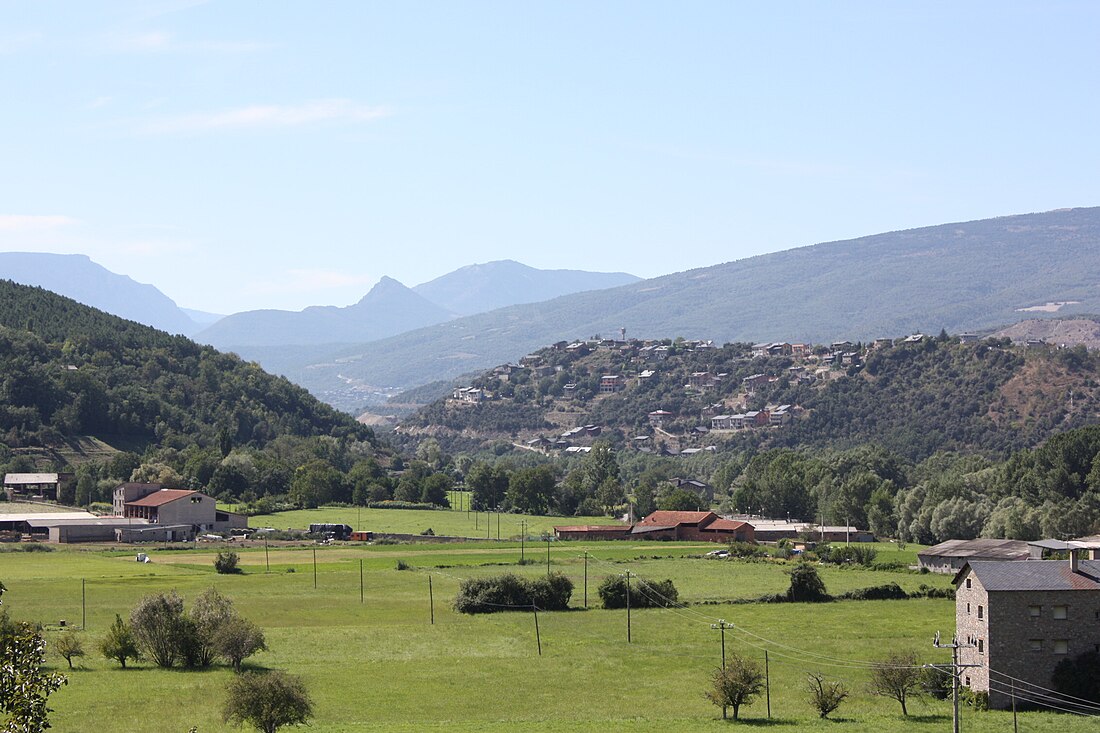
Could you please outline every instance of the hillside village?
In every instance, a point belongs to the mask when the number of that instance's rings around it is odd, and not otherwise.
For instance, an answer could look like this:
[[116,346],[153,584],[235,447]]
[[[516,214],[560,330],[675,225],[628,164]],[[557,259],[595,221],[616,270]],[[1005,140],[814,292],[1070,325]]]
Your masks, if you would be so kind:
[[[787,445],[813,439],[812,414],[830,385],[858,376],[870,384],[883,381],[869,378],[865,368],[870,359],[873,370],[897,369],[898,360],[921,360],[948,346],[961,347],[977,358],[995,350],[1014,363],[1005,368],[1017,369],[1025,351],[1050,353],[1052,347],[1040,341],[1017,347],[1002,339],[987,339],[977,348],[978,337],[970,333],[951,338],[913,334],[893,339],[881,338],[867,344],[844,341],[820,345],[785,342],[716,345],[707,340],[599,338],[557,343],[492,370],[453,391],[449,399],[431,406],[401,423],[397,432],[412,436],[429,435],[467,449],[479,442],[507,440],[516,447],[549,455],[586,452],[597,439],[609,442],[618,449],[672,456],[756,445]],[[891,391],[920,389],[909,376]],[[974,405],[972,389],[966,407],[980,413],[986,405]]]

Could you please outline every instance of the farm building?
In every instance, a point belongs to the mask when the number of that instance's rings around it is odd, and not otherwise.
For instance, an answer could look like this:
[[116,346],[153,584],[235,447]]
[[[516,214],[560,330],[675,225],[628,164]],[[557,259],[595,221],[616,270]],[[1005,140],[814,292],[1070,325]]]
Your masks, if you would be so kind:
[[668,511],[656,511],[644,518],[631,529],[631,538],[687,540],[699,540],[717,542],[727,542],[732,541],[755,542],[754,527],[746,522],[722,518],[712,512]]
[[9,501],[24,499],[57,501],[60,488],[64,483],[72,481],[74,474],[52,473],[7,473],[4,477],[4,490]]
[[631,525],[573,525],[571,526],[555,526],[554,530],[556,539],[591,540],[601,540],[628,539],[631,531]]
[[976,560],[997,561],[1014,561],[1027,560],[1031,553],[1027,542],[1019,540],[989,539],[977,539],[973,540],[949,540],[918,552],[918,564],[920,568],[939,573],[956,573],[968,562]]
[[962,670],[962,682],[973,691],[988,692],[991,707],[1004,708],[1011,706],[1013,693],[1025,703],[1043,703],[1031,691],[1030,685],[1052,689],[1052,674],[1058,663],[1086,652],[1100,651],[1100,561],[1078,559],[1078,551],[1072,549],[1069,560],[1005,561],[976,560],[966,563],[954,578],[956,590],[956,634],[960,643],[960,663],[975,666]]

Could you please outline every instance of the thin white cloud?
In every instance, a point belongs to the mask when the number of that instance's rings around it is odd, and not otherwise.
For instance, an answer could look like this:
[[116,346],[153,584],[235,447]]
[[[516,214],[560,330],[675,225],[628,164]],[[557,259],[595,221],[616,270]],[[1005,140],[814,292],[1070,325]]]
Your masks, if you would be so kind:
[[387,107],[363,105],[347,99],[327,99],[306,102],[298,105],[256,105],[217,111],[190,114],[156,120],[146,127],[146,131],[152,133],[194,133],[263,128],[288,128],[333,121],[356,123],[368,122],[389,116],[391,112]]
[[36,215],[0,214],[0,232],[23,232],[51,230],[76,224],[77,220],[71,217],[59,215]]
[[200,40],[197,41],[178,39],[169,32],[160,30],[150,30],[131,34],[109,36],[106,40],[106,45],[109,50],[124,53],[246,53],[270,48],[269,44],[253,41]]

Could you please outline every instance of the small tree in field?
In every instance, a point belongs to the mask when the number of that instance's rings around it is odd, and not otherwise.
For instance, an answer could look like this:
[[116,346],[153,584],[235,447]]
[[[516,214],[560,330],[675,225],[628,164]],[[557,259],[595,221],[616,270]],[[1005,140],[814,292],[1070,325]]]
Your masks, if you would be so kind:
[[756,662],[734,654],[725,668],[716,669],[711,678],[711,688],[704,693],[706,698],[721,708],[725,720],[727,708],[733,708],[733,719],[738,720],[740,706],[752,703],[753,699],[763,691],[765,682],[763,673]]
[[267,649],[263,632],[258,626],[249,620],[235,614],[223,622],[216,632],[213,639],[213,645],[218,654],[230,662],[236,672],[240,672],[243,660],[257,652]]
[[921,691],[922,670],[915,652],[911,651],[895,652],[879,663],[872,669],[869,690],[872,694],[893,698],[900,703],[903,714],[907,716],[906,702],[909,697],[919,695]]
[[125,670],[127,659],[140,659],[140,652],[131,630],[120,615],[116,614],[115,622],[108,631],[107,635],[100,642],[99,649],[105,658],[118,661]]
[[222,627],[231,620],[238,617],[231,600],[222,595],[215,588],[208,588],[195,599],[188,614],[193,628],[192,657],[191,662],[193,666],[202,667],[209,666],[218,653],[216,639]]
[[73,659],[85,656],[85,652],[81,638],[71,631],[67,631],[60,634],[54,642],[54,647],[56,652],[67,661],[69,669],[73,669]]
[[132,611],[130,627],[139,649],[158,666],[166,668],[171,667],[181,656],[181,650],[185,650],[189,642],[190,624],[183,612],[183,599],[173,591],[166,594],[162,593],[145,596]]
[[849,691],[842,683],[835,681],[826,681],[820,674],[808,673],[806,683],[806,688],[810,695],[812,706],[818,711],[820,718],[824,719],[832,712],[836,710],[849,695]]
[[312,702],[300,678],[277,671],[263,674],[247,673],[238,676],[229,682],[223,716],[225,721],[239,725],[249,724],[262,733],[276,733],[282,726],[304,724],[313,715]]

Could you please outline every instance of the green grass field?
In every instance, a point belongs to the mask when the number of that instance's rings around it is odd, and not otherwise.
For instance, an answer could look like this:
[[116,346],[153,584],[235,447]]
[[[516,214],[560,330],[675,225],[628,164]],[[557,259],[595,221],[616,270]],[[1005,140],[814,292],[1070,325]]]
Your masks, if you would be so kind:
[[[543,654],[537,654],[533,615],[525,612],[462,617],[449,609],[461,578],[509,570],[530,576],[546,572],[545,564],[518,566],[519,544],[494,542],[453,545],[342,545],[317,548],[316,589],[312,547],[242,550],[243,575],[218,576],[212,570],[213,550],[151,551],[152,563],[136,564],[132,553],[67,548],[51,553],[0,553],[0,579],[10,588],[3,600],[14,617],[48,624],[81,622],[81,578],[86,582],[88,655],[52,700],[55,731],[224,731],[219,712],[230,670],[164,671],[141,664],[124,672],[92,651],[116,613],[126,614],[143,594],[175,588],[189,601],[210,585],[233,599],[241,612],[264,627],[271,650],[252,659],[254,666],[285,669],[304,677],[315,701],[314,731],[539,731],[668,731],[727,730],[717,709],[701,697],[708,675],[720,662],[720,637],[709,625],[721,617],[737,626],[726,634],[727,649],[762,659],[768,649],[773,717],[769,722],[763,698],[741,712],[745,724],[794,731],[942,731],[950,727],[950,705],[925,699],[910,703],[911,717],[902,719],[897,702],[867,695],[864,662],[895,648],[916,648],[927,661],[944,661],[930,646],[933,633],[953,631],[953,601],[927,600],[756,605],[702,604],[784,589],[786,563],[710,560],[697,557],[714,546],[671,543],[551,543],[551,567],[575,580],[574,611],[538,614]],[[633,611],[631,644],[626,643],[626,612],[597,610],[596,586],[604,576],[629,570],[645,577],[674,579],[686,608]],[[945,587],[948,577],[892,571],[821,568],[831,593],[895,580],[910,590],[922,583]],[[801,688],[809,670],[846,682],[854,693],[830,721],[819,721]],[[1072,733],[1096,730],[1095,721],[1050,713],[1023,713],[1020,730]],[[1011,713],[964,711],[964,731],[1010,731]],[[545,543],[527,543],[524,552],[544,564]],[[583,610],[586,550],[588,554],[589,610]],[[430,624],[429,575],[434,595],[435,625]],[[360,560],[363,566],[364,602],[360,603]],[[60,669],[65,662],[51,655],[51,664]],[[413,569],[395,570],[398,559]]]
[[[519,537],[525,522],[528,536],[536,536],[546,532],[552,533],[554,525],[608,524],[616,521],[607,517],[550,517],[502,513],[469,512],[457,510],[427,510],[375,509],[351,507],[324,507],[316,509],[289,511],[250,517],[249,524],[253,527],[271,527],[282,530],[290,528],[305,529],[312,523],[344,523],[358,530],[407,534],[419,534],[430,528],[435,535],[483,538],[498,538],[502,538]],[[467,492],[453,492],[460,495]]]

